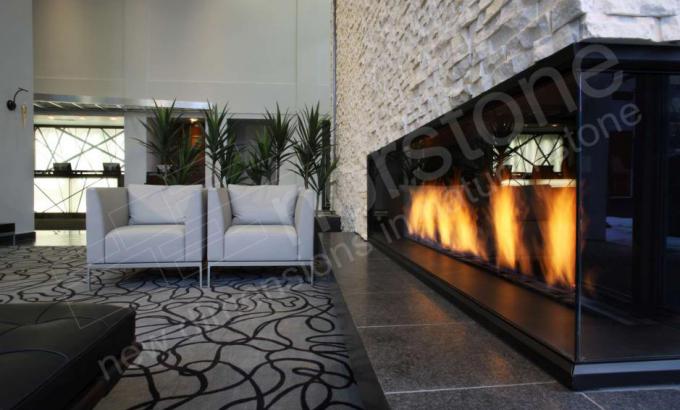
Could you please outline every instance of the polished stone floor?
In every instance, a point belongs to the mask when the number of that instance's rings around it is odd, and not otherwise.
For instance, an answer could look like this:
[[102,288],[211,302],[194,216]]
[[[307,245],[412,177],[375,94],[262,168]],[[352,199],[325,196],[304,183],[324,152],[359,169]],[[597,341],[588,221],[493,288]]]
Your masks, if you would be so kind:
[[567,389],[538,367],[380,252],[354,234],[322,234],[322,241],[340,290],[374,372],[390,406],[395,409],[620,409],[680,409],[680,386],[660,386],[576,392]]
[[[35,237],[27,237],[24,235],[16,237],[16,244],[24,246],[51,247],[55,246],[59,247],[64,246],[86,246],[86,230],[35,230]],[[0,247],[5,247],[12,246],[12,237],[0,237]]]
[[32,244],[35,246],[86,246],[86,232],[83,230],[38,230],[36,233],[36,237]]

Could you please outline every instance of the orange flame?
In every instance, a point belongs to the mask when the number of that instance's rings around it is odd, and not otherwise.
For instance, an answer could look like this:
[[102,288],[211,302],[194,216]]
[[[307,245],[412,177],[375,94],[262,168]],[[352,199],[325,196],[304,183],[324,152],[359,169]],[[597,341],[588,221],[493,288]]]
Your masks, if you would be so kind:
[[552,188],[548,189],[537,190],[538,200],[545,212],[545,216],[539,223],[543,241],[543,252],[540,259],[541,266],[546,282],[550,285],[575,286],[576,240],[576,188]]
[[[526,191],[521,187],[502,186],[492,188],[489,214],[494,236],[496,263],[499,267],[520,271],[525,274],[532,274],[532,257],[537,259],[547,284],[571,287],[575,285],[576,238],[576,192],[574,187],[556,188],[547,186],[535,187],[535,201],[530,202],[520,194]],[[488,261],[486,243],[478,231],[477,217],[463,190],[457,187],[429,186],[419,186],[411,192],[411,201],[407,217],[408,233],[418,238],[436,242],[446,249],[475,256]],[[525,235],[522,215],[531,205],[537,211],[540,236],[532,240]]]
[[531,271],[531,260],[526,248],[523,244],[523,231],[520,222],[520,213],[524,206],[522,201],[517,194],[515,189],[506,186],[493,188],[490,203],[496,249],[496,262],[498,266],[510,269],[518,269],[528,275]]
[[409,234],[425,239],[437,242],[445,248],[453,251],[485,257],[486,253],[478,236],[477,221],[476,215],[463,190],[453,187],[449,188],[440,186],[422,186],[412,192],[410,207],[408,213],[408,230]]

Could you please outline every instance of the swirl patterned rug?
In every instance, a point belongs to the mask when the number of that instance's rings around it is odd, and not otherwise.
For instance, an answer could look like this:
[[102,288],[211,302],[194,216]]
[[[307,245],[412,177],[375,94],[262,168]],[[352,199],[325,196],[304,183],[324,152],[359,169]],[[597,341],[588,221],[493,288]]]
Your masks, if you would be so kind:
[[313,288],[298,274],[284,277],[281,270],[243,269],[218,272],[213,279],[213,289],[199,289],[196,276],[185,277],[179,272],[162,272],[155,270],[93,272],[93,286],[90,292],[84,281],[85,247],[6,247],[0,249],[0,303],[55,301],[100,303],[135,307],[137,314],[137,338],[144,349],[111,392],[98,405],[98,409],[132,409],[171,408],[204,409],[235,408],[242,409],[361,408],[357,388],[337,321],[331,296],[332,278],[319,279]]

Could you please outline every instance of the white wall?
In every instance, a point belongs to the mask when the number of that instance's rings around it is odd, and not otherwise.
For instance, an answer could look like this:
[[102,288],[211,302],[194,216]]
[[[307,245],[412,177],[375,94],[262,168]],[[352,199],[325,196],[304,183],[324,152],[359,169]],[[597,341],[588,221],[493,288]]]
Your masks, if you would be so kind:
[[[206,101],[228,103],[234,117],[247,118],[259,117],[266,108],[272,110],[277,101],[283,110],[294,110],[320,102],[322,112],[330,113],[331,95],[331,0],[34,0],[33,29],[35,40],[35,89],[39,93],[106,97],[176,99],[183,101]],[[145,181],[145,171],[153,169],[153,164],[134,138],[147,138],[134,113],[126,116],[126,182],[138,183]],[[281,175],[281,183],[299,183],[300,179],[286,166]]]
[[[33,202],[33,109],[32,105],[33,93],[33,66],[31,18],[32,6],[30,1],[20,0],[2,0],[0,7],[0,53],[3,57],[0,66],[0,222],[15,222],[17,233],[25,233],[34,231]],[[12,97],[18,86],[28,89],[30,93],[21,93],[17,99],[17,109],[13,112],[6,108],[5,101]],[[27,104],[28,114],[25,124],[21,123],[21,104]]]
[[229,102],[232,111],[241,116],[258,115],[278,101],[283,108],[293,109],[320,100],[324,111],[330,108],[331,0],[34,0],[35,70],[35,92],[74,95],[173,99],[195,101]]

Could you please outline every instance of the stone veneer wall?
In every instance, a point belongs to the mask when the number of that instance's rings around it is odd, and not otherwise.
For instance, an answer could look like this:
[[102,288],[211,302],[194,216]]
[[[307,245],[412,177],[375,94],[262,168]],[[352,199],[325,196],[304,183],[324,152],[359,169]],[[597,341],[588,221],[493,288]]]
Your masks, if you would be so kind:
[[336,0],[336,144],[340,161],[334,193],[334,208],[342,215],[345,229],[366,236],[366,157],[368,153],[404,135],[568,45],[586,38],[638,38],[656,41],[680,40],[680,0]]

